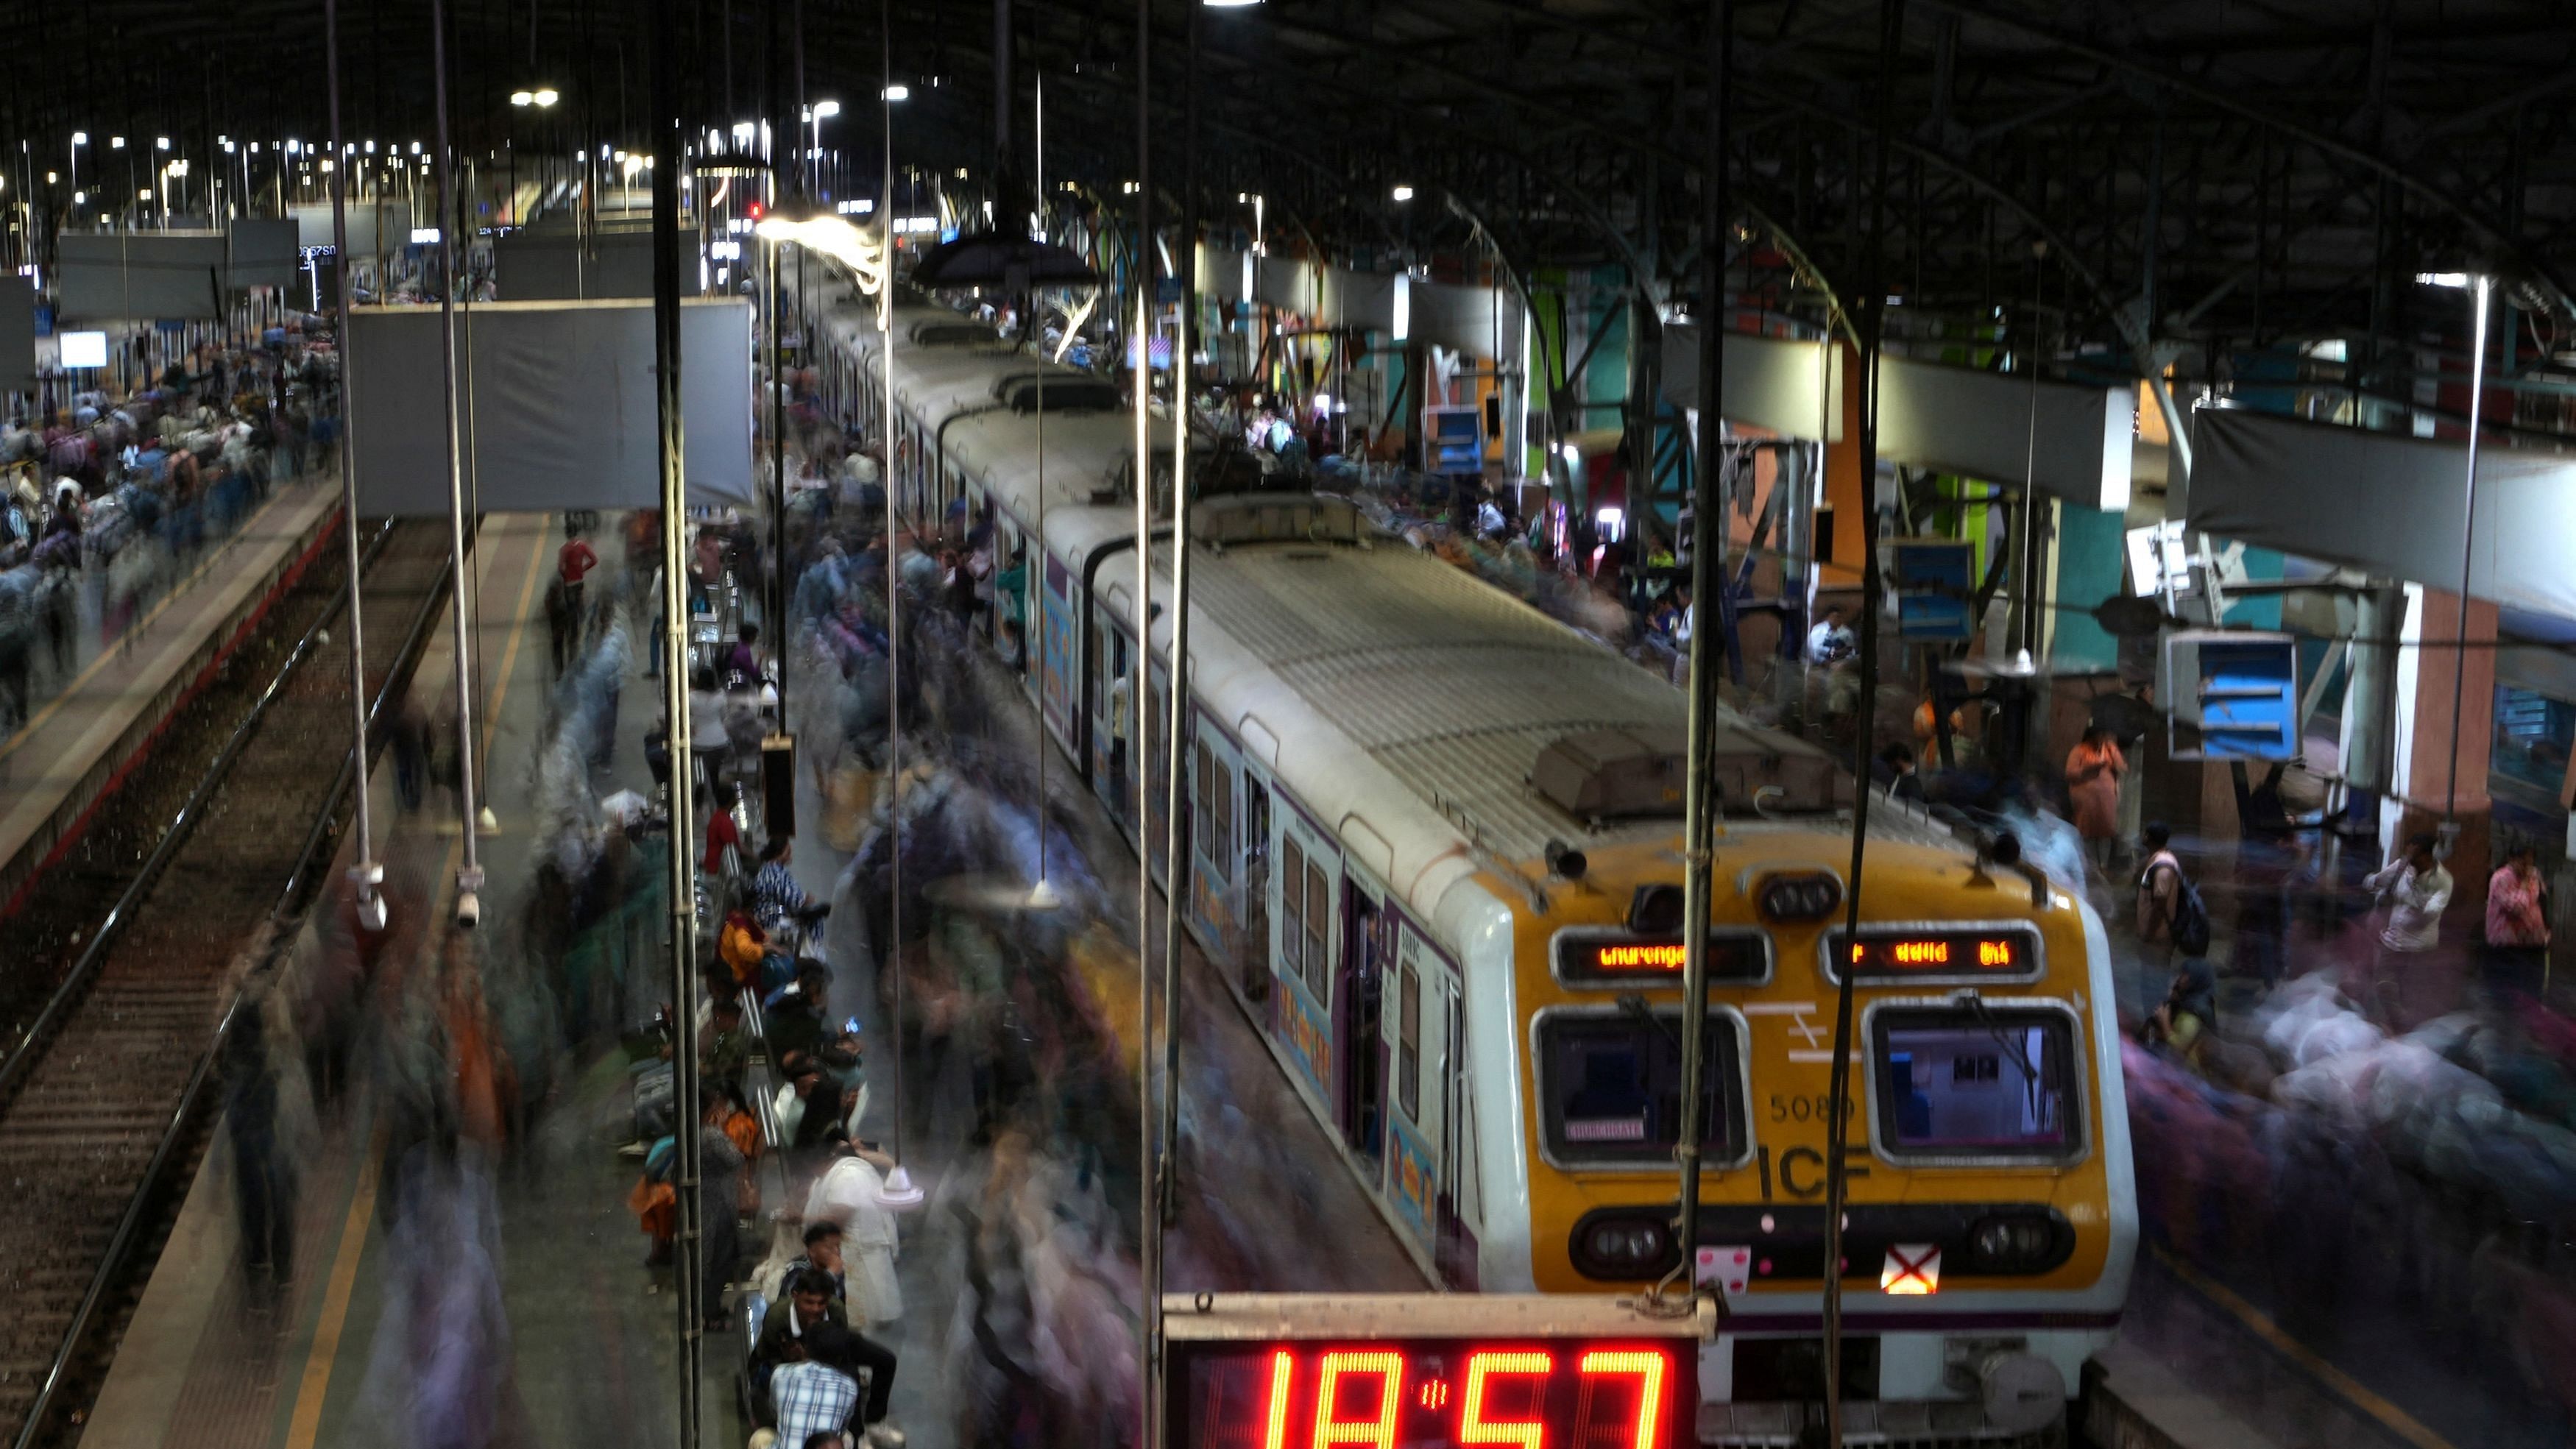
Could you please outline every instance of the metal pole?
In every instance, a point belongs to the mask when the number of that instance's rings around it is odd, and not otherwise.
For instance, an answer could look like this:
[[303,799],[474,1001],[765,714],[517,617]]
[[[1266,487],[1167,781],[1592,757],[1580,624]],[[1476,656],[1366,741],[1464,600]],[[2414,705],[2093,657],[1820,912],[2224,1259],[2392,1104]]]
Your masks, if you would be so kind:
[[1705,1083],[1705,1023],[1708,1007],[1707,961],[1716,805],[1711,772],[1720,672],[1709,645],[1717,620],[1697,621],[1695,609],[1725,583],[1721,481],[1725,475],[1721,417],[1726,241],[1731,201],[1727,184],[1727,93],[1731,52],[1731,0],[1710,0],[1707,20],[1710,74],[1707,123],[1708,149],[1702,196],[1701,398],[1691,544],[1692,619],[1686,750],[1683,1015],[1680,1129],[1674,1151],[1680,1174],[1676,1238],[1686,1293],[1695,1290]]
[[1184,827],[1190,806],[1185,765],[1188,715],[1189,563],[1187,455],[1191,441],[1189,345],[1196,300],[1196,223],[1198,59],[1202,5],[1188,10],[1189,63],[1185,84],[1184,186],[1179,243],[1183,273],[1182,305],[1173,343],[1175,387],[1174,424],[1172,607],[1174,620],[1168,673],[1170,692],[1166,743],[1167,859],[1162,987],[1164,1089],[1160,1114],[1160,1153],[1155,1174],[1162,1222],[1172,1222],[1177,1216],[1177,1137],[1179,1128],[1180,1058],[1178,978],[1183,938],[1181,903],[1188,890],[1190,834]]
[[881,968],[892,974],[892,995],[896,1161],[903,1162],[906,1134],[903,1049],[904,999],[900,952],[902,937],[902,730],[900,680],[900,559],[897,533],[896,420],[892,355],[895,252],[894,248],[890,13],[891,0],[880,7],[883,123],[883,183],[877,208],[883,242],[879,288],[881,361],[884,402],[881,442],[887,542],[887,692],[889,716],[889,930],[880,953]]
[[1135,292],[1133,407],[1134,413],[1135,590],[1132,608],[1135,638],[1128,714],[1131,738],[1117,745],[1134,751],[1140,868],[1138,884],[1139,1064],[1141,1347],[1146,1399],[1139,1421],[1140,1449],[1155,1449],[1160,1377],[1161,1214],[1155,1177],[1157,1119],[1154,1107],[1153,989],[1145,964],[1151,959],[1153,926],[1148,761],[1143,734],[1149,712],[1153,482],[1151,476],[1151,331],[1153,276],[1153,199],[1149,144],[1150,0],[1136,0],[1137,235],[1129,277]]
[[700,1301],[704,1244],[695,1023],[699,983],[695,957],[698,927],[695,881],[697,831],[686,763],[693,758],[687,690],[689,625],[685,528],[684,416],[681,402],[680,291],[678,241],[680,148],[677,62],[671,51],[676,20],[674,0],[659,0],[652,44],[654,324],[664,621],[663,698],[671,758],[678,763],[667,791],[670,826],[667,854],[674,1012],[674,1097],[678,1248],[674,1265],[680,1355],[679,1447],[693,1449],[700,1444],[704,1306]]
[[[344,520],[353,766],[358,787],[353,793],[357,861],[350,871],[362,923],[379,930],[384,926],[384,906],[375,888],[383,873],[372,856],[371,812],[367,780],[367,699],[360,590],[361,563],[350,402],[354,374],[351,347],[353,288],[348,257],[343,172],[335,167],[332,197],[338,312],[338,346],[341,360],[339,445]],[[325,0],[326,65],[332,145],[336,154],[341,146],[339,63],[336,0]]]
[[2474,531],[2477,495],[2477,469],[2492,279],[2482,273],[2472,279],[2474,315],[2472,373],[2467,440],[2463,558],[2454,661],[2453,735],[2444,810],[2445,825],[2454,823],[2459,760],[2458,722],[2462,718],[2471,580],[2475,547]]
[[786,622],[788,612],[787,553],[788,492],[784,458],[784,404],[786,365],[784,326],[784,292],[780,276],[784,253],[783,243],[771,242],[767,253],[767,272],[772,350],[770,426],[771,458],[774,479],[770,643],[780,662],[777,683],[781,729],[789,727]]
[[[1036,542],[1033,560],[1023,563],[1023,569],[1035,566],[1036,634],[1032,639],[1029,619],[1023,619],[1022,648],[1035,646],[1041,731],[1037,749],[1036,806],[1038,837],[1038,880],[1032,894],[1032,904],[1052,906],[1055,901],[1048,873],[1048,742],[1045,738],[1049,665],[1046,643],[1047,568],[1049,557],[1044,539],[1047,503],[1044,380],[1049,357],[1044,335],[1043,291],[1033,284],[1030,298],[1037,344],[1036,401]],[[1034,126],[1035,163],[1041,189],[1037,193],[1037,214],[1044,233],[1043,155],[1044,151],[1043,73],[1035,76]]]
[[[1865,771],[1869,742],[1874,738],[1881,580],[1877,549],[1879,374],[1885,299],[1882,275],[1889,159],[1892,152],[1894,68],[1902,37],[1904,0],[1882,0],[1873,188],[1861,314],[1861,396],[1858,458],[1862,500],[1862,597],[1859,648],[1860,693],[1855,738],[1855,804],[1847,889],[1846,932],[1856,938],[1860,926],[1870,801]],[[1839,962],[1828,1093],[1823,1312],[1826,1443],[1838,1449],[1843,1442],[1842,1372],[1845,1359],[1842,1335],[1844,1231],[1854,1003],[1853,971]]]
[[[477,849],[476,769],[473,731],[472,644],[467,564],[463,460],[461,451],[453,277],[455,254],[453,227],[443,214],[439,231],[443,274],[441,292],[442,393],[444,402],[446,459],[450,485],[451,601],[458,700],[459,798],[462,858],[457,883],[461,910],[465,897],[478,896],[484,880]],[[454,196],[455,173],[448,118],[445,0],[432,0],[435,118],[442,198]]]

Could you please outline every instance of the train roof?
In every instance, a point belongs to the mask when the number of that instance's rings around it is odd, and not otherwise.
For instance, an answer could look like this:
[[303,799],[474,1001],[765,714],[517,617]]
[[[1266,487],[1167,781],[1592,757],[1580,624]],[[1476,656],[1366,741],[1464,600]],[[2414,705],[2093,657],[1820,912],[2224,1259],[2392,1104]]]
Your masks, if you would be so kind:
[[[1578,845],[1679,839],[1676,814],[1581,819],[1531,783],[1542,752],[1569,739],[1676,740],[1687,725],[1687,699],[1677,687],[1455,566],[1371,531],[1348,501],[1311,495],[1254,495],[1199,501],[1192,527],[1237,513],[1298,507],[1341,519],[1335,543],[1294,536],[1215,548],[1193,543],[1192,687],[1237,742],[1273,770],[1343,845],[1418,908],[1429,912],[1457,878],[1540,858],[1552,839]],[[1097,550],[1132,543],[1133,501],[1110,494],[1134,456],[1129,414],[1048,414],[1046,548],[1071,571]],[[897,398],[925,419],[989,401],[992,380],[1034,360],[1015,350],[924,347],[909,342],[909,322],[955,313],[897,306]],[[1005,410],[959,420],[948,428],[948,458],[1026,525],[1035,521],[1037,419]],[[1722,723],[1748,752],[1831,764],[1817,747],[1726,713]],[[1110,563],[1093,582],[1103,607],[1133,628],[1133,559]],[[1939,829],[1912,830],[1880,808],[1872,824],[1914,844],[1951,845]],[[1158,603],[1168,600],[1171,545],[1157,543],[1151,587]],[[1790,828],[1811,829],[1849,804],[1848,776],[1839,792]],[[872,312],[844,337],[872,358],[878,342]],[[1151,630],[1154,655],[1168,659],[1171,619],[1160,610]],[[1170,424],[1157,419],[1156,443],[1169,446]]]

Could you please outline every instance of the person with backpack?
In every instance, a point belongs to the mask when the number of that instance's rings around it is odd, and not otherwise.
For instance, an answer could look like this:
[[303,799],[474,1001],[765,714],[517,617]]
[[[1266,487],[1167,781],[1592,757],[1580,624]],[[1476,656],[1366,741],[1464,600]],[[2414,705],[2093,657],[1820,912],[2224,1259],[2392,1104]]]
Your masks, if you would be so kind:
[[2176,952],[2189,959],[2202,956],[2209,947],[2209,920],[2203,900],[2170,847],[2171,829],[2161,821],[2147,824],[2141,836],[2149,856],[2138,882],[2136,924],[2143,963],[2160,969],[2169,966]]
[[2454,880],[2438,859],[2436,835],[2420,831],[2409,837],[2402,852],[2363,882],[2364,888],[2388,905],[2388,915],[2380,934],[2373,976],[2374,997],[2392,1031],[2408,1029],[2416,1022],[2399,1020],[2409,985],[2418,988],[2439,942],[2440,919],[2453,894]]

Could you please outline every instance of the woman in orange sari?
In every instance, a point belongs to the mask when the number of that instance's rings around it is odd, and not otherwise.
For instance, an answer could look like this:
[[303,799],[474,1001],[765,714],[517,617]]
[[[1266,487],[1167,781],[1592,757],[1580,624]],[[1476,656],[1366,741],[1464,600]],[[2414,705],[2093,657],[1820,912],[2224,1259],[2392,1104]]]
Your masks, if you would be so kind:
[[2067,758],[2065,772],[2073,821],[2088,853],[2107,870],[2118,838],[2119,779],[2128,769],[2125,758],[2109,730],[2097,725],[2089,727]]

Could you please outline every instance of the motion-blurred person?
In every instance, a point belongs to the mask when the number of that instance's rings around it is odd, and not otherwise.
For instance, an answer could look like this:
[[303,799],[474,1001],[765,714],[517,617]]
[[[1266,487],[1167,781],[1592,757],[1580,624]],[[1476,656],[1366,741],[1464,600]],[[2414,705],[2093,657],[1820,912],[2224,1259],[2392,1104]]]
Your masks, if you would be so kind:
[[2105,870],[2110,869],[2118,846],[2119,782],[2128,765],[2110,730],[2097,724],[2088,726],[2066,759],[2064,770],[2072,818],[2087,853]]
[[2437,856],[2438,840],[2433,833],[2419,832],[2409,838],[2401,852],[2380,870],[2365,879],[2363,888],[2387,906],[2387,917],[2379,936],[2373,980],[2373,994],[2387,1027],[2398,1032],[2413,1026],[2407,999],[2428,999],[2432,983],[2421,979],[2429,970],[2439,943],[2441,915],[2450,903],[2455,883]]
[[846,1308],[848,1301],[846,1274],[842,1249],[844,1236],[840,1224],[831,1220],[808,1221],[801,1235],[804,1251],[789,1263],[787,1271],[790,1275],[808,1269],[825,1274],[834,1285],[834,1299]]
[[739,626],[737,640],[725,656],[724,671],[730,680],[756,685],[762,675],[756,644],[761,635],[758,624],[744,622]]
[[727,1090],[712,1084],[701,1089],[700,1142],[702,1308],[708,1332],[721,1332],[725,1324],[724,1294],[740,1257],[739,1214],[745,1156],[726,1129],[736,1109]]
[[1888,743],[1879,753],[1876,777],[1893,799],[1920,804],[1926,799],[1914,749],[1901,741]]
[[2173,953],[2176,921],[2184,875],[2178,856],[2170,849],[2171,829],[2161,821],[2146,825],[2141,842],[2149,855],[2136,886],[2135,932],[2140,943],[2142,964],[2159,971],[2170,965]]
[[2505,861],[2490,877],[2484,923],[2484,972],[2489,987],[2537,994],[2543,980],[2550,942],[2546,883],[2538,872],[2534,845],[2522,840],[2509,847]]
[[761,867],[755,876],[751,890],[754,917],[772,937],[828,915],[830,905],[813,901],[796,881],[792,872],[793,842],[788,836],[773,836],[761,851]]
[[2148,1044],[2164,1046],[2194,1071],[2200,1071],[2206,1039],[2217,1023],[2214,970],[2206,959],[2192,956],[2180,964],[2165,997],[2146,1023],[2144,1035]]
[[1806,646],[1807,662],[1814,665],[1830,665],[1852,656],[1856,649],[1856,634],[1844,621],[1846,612],[1838,605],[1828,605],[1824,611],[1822,619],[1808,631]]

